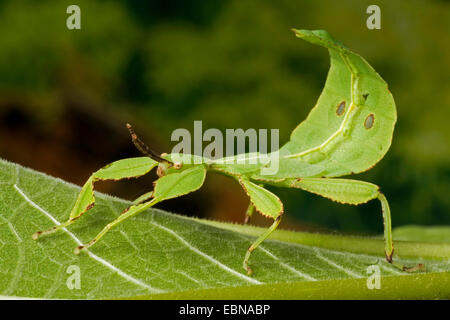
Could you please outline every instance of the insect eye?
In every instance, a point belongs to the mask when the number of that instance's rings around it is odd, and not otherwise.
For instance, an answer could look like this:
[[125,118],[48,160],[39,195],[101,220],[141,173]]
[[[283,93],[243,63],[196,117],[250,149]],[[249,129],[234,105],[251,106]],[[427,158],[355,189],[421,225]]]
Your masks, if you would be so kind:
[[157,172],[156,172],[158,176],[158,177],[162,177],[166,175],[167,171],[167,168],[165,164],[163,163],[159,163],[158,167],[157,168]]
[[336,110],[336,114],[339,116],[340,116],[344,113],[345,109],[345,101],[343,101],[337,106]]
[[374,123],[374,114],[369,114],[365,120],[364,125],[365,128],[368,129],[372,128]]

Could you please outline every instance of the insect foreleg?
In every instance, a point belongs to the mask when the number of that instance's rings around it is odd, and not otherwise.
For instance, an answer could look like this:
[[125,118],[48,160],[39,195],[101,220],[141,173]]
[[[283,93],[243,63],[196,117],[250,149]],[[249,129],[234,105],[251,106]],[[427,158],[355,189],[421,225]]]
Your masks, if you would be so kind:
[[86,249],[94,244],[112,228],[125,220],[145,210],[162,201],[187,194],[200,188],[204,181],[206,173],[206,168],[202,165],[190,168],[183,171],[172,173],[160,178],[156,182],[155,189],[152,195],[153,199],[149,201],[133,205],[127,209],[116,219],[104,227],[102,231],[86,245],[78,246],[75,250],[75,254],[78,254],[82,249]]
[[68,226],[75,222],[87,211],[93,207],[95,203],[94,192],[94,182],[101,180],[118,180],[126,178],[138,177],[147,173],[159,163],[147,157],[139,157],[120,160],[107,165],[94,173],[91,176],[83,186],[67,221],[48,230],[35,232],[32,237],[35,240],[41,236],[55,232]]
[[386,197],[380,191],[378,186],[367,182],[348,179],[307,178],[288,180],[288,186],[302,189],[322,196],[341,203],[357,205],[362,204],[374,199],[378,199],[381,203],[384,226],[385,254],[387,261],[400,269],[404,271],[416,271],[424,266],[420,264],[411,268],[397,264],[393,262],[394,247],[393,243],[391,218],[390,209]]

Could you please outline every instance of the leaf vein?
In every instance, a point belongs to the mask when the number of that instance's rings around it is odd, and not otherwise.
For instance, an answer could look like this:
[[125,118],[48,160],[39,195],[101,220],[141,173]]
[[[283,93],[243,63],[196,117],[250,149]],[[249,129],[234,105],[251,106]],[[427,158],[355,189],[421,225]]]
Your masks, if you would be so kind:
[[[144,288],[153,293],[161,293],[166,291],[164,290],[155,288],[147,284],[140,280],[135,278],[121,270],[107,261],[88,250],[85,251],[90,257],[128,281],[133,283],[138,286]],[[53,222],[57,225],[61,223],[54,218],[51,214],[42,208],[34,202],[14,183],[14,188],[24,199],[27,202],[32,206],[45,215]],[[82,242],[71,232],[66,228],[61,229],[68,234],[78,245],[82,245]]]
[[171,234],[175,237],[192,251],[198,254],[204,258],[208,260],[222,269],[248,282],[255,284],[261,284],[261,282],[257,280],[253,279],[238,272],[225,265],[219,261],[203,252],[193,246],[183,238],[177,234],[177,233],[170,229],[157,223],[154,221],[152,221],[152,224],[161,229],[162,229]]
[[313,277],[308,274],[298,270],[291,266],[286,263],[282,262],[281,259],[280,259],[269,251],[261,246],[259,246],[259,249],[266,253],[269,256],[278,262],[280,265],[294,273],[308,280],[313,281],[317,281],[319,280]]
[[344,267],[327,258],[320,254],[320,252],[315,248],[314,248],[316,255],[318,258],[326,262],[330,265],[342,271],[350,276],[357,278],[361,278],[363,276],[359,274],[352,271],[351,270]]

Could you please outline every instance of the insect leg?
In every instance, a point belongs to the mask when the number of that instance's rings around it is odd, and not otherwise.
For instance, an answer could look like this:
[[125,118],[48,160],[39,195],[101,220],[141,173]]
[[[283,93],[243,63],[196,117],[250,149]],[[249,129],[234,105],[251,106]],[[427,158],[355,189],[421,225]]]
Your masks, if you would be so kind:
[[240,177],[239,182],[249,197],[251,202],[249,209],[253,210],[253,208],[266,217],[274,219],[274,223],[270,226],[268,230],[259,237],[251,244],[247,251],[244,259],[243,266],[249,275],[253,272],[249,265],[249,259],[251,254],[258,246],[264,240],[277,228],[281,220],[281,216],[284,211],[283,204],[277,196],[261,186],[250,181],[244,177]]
[[269,237],[271,233],[275,230],[281,221],[281,213],[275,220],[271,226],[251,244],[246,253],[243,264],[244,269],[247,271],[248,275],[251,275],[253,271],[250,267],[249,264],[249,259],[251,254],[265,239]]
[[93,245],[102,237],[112,228],[126,219],[135,215],[149,208],[155,204],[161,201],[160,199],[152,199],[150,201],[136,205],[131,206],[121,213],[121,215],[113,221],[105,226],[102,231],[88,243],[85,245],[81,245],[75,248],[74,253],[79,254],[81,250],[86,249]]
[[252,202],[250,201],[249,205],[245,214],[245,217],[244,224],[247,224],[253,213],[255,209],[255,208]]
[[140,196],[132,202],[135,204],[135,205],[143,203],[149,200],[150,200],[153,195],[153,191],[150,191]]
[[67,221],[48,230],[35,232],[32,237],[35,240],[41,236],[55,232],[68,226],[75,222],[87,211],[93,207],[95,203],[94,190],[94,182],[101,180],[118,180],[126,178],[137,177],[147,173],[159,163],[147,157],[139,157],[120,160],[107,165],[94,173],[90,177],[83,186]]
[[113,227],[127,219],[145,210],[162,201],[187,194],[191,192],[195,191],[201,187],[204,181],[206,174],[206,169],[202,164],[182,171],[169,174],[158,179],[155,184],[155,188],[151,200],[137,204],[131,206],[127,209],[116,219],[105,226],[101,232],[86,245],[78,246],[75,250],[75,254],[78,254],[81,250],[89,247],[93,245]]
[[400,269],[404,271],[415,271],[423,268],[422,263],[410,268],[393,262],[394,247],[392,233],[391,215],[389,205],[385,196],[380,191],[378,186],[367,182],[355,180],[347,179],[308,178],[303,178],[299,179],[294,179],[289,182],[290,186],[308,191],[341,203],[356,205],[362,204],[374,199],[378,199],[381,203],[384,226],[385,254],[387,261]]

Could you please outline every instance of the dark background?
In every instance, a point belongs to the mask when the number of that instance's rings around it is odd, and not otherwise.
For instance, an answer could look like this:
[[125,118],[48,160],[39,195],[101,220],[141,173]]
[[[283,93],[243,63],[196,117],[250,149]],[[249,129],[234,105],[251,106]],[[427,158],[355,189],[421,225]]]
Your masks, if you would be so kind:
[[[388,83],[397,105],[398,119],[392,147],[383,160],[372,170],[354,177],[379,184],[390,201],[394,226],[409,224],[431,225],[450,224],[450,124],[450,40],[450,5],[448,1],[303,1],[229,0],[207,1],[194,0],[148,1],[38,1],[4,0],[0,3],[0,157],[4,158],[77,184],[82,184],[92,172],[110,161],[139,155],[132,145],[125,127],[126,122],[133,123],[140,135],[158,152],[169,152],[174,144],[170,140],[171,132],[178,127],[193,130],[193,120],[202,120],[204,131],[208,128],[280,128],[280,144],[286,142],[292,129],[305,118],[321,92],[329,65],[327,51],[295,38],[289,28],[326,29],[336,38],[367,59]],[[298,190],[275,190],[286,205],[284,228],[376,234],[383,231],[379,204],[375,201],[358,207],[341,205]],[[233,179],[211,174],[202,190],[182,198],[167,202],[159,207],[182,214],[242,222],[248,199]],[[99,190],[131,200],[150,190],[155,174],[140,179],[116,183],[102,182],[97,185]],[[72,3],[81,7],[81,30],[68,30],[66,9]],[[368,30],[366,9],[372,3],[381,7],[381,30]],[[254,218],[253,223],[266,224],[263,218]]]

